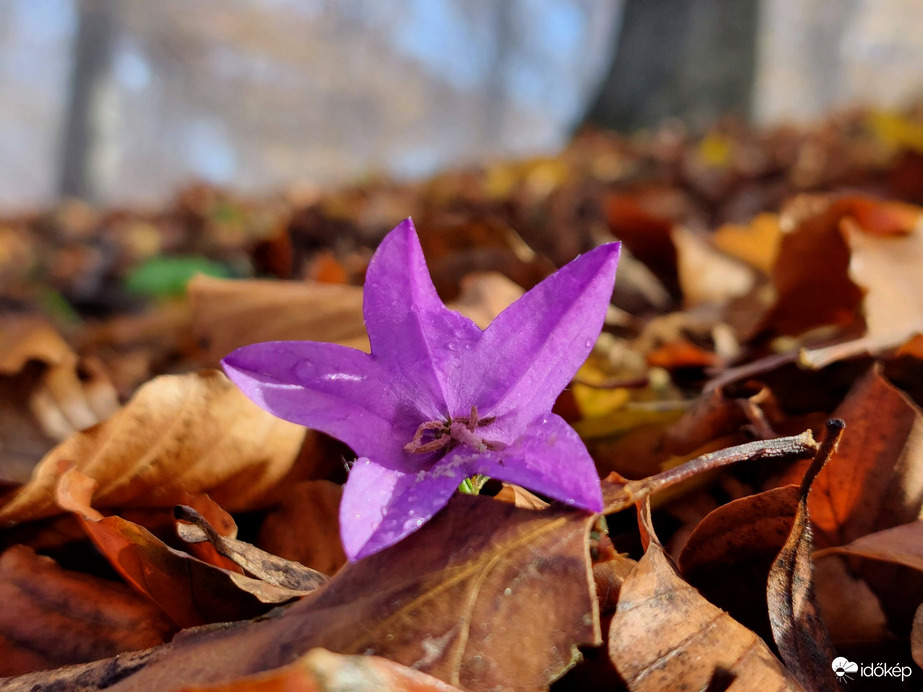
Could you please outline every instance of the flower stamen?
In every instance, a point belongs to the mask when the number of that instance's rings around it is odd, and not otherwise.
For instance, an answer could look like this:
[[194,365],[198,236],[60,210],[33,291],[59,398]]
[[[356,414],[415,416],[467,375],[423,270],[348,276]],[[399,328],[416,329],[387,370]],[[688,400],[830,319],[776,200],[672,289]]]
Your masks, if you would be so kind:
[[[494,421],[495,417],[480,418],[476,406],[472,406],[470,415],[466,417],[462,416],[444,421],[436,420],[423,422],[417,429],[412,440],[404,446],[405,451],[414,454],[422,454],[444,449],[448,450],[460,443],[479,451],[496,450],[502,448],[502,444],[484,439],[474,434],[476,429],[490,424]],[[424,442],[424,436],[432,435],[433,439]]]

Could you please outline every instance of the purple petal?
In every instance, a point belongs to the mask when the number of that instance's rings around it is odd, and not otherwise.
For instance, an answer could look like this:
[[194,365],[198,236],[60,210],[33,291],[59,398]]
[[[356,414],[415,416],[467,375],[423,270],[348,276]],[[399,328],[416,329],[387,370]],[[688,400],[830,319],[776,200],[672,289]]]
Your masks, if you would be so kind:
[[594,512],[601,512],[603,507],[600,480],[594,463],[578,434],[559,416],[550,413],[533,421],[527,428],[526,433],[513,444],[502,450],[471,457],[454,456],[456,463],[468,463],[468,471],[519,485],[567,504]]
[[395,427],[398,405],[391,396],[390,379],[371,356],[360,351],[334,344],[296,341],[277,341],[260,343],[240,348],[228,355],[222,362],[228,377],[252,400],[273,415],[321,431],[345,442],[359,455],[373,455],[383,463],[395,465],[403,458],[402,443],[397,437],[411,437],[417,423],[412,421],[409,428]]
[[432,420],[449,415],[465,415],[473,402],[459,399],[456,382],[460,379],[460,364],[481,338],[482,332],[471,320],[447,308],[438,297],[427,269],[421,247],[411,220],[407,218],[385,237],[369,264],[366,276],[363,310],[372,352],[384,368],[390,372],[396,386],[409,393],[409,398],[414,399],[423,420]]
[[475,397],[482,416],[498,416],[491,431],[502,439],[516,438],[528,423],[551,410],[556,398],[586,359],[601,330],[612,292],[620,248],[620,243],[609,243],[577,258],[533,288],[499,315],[486,330],[476,349],[475,360],[480,368],[478,378],[468,378],[465,395]]
[[359,458],[352,467],[343,494],[340,507],[340,531],[345,553],[351,561],[359,560],[396,543],[419,528],[445,506],[460,483],[466,476],[463,469],[453,467],[444,459],[428,471],[409,473],[387,469],[367,459]]

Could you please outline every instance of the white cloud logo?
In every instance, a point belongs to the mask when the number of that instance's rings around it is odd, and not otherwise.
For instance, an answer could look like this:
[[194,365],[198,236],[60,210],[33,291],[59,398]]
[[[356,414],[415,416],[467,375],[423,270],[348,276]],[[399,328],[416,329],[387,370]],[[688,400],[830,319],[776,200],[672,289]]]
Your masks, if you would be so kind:
[[858,664],[850,661],[844,657],[836,657],[832,663],[832,668],[836,676],[839,681],[847,681],[852,679],[849,674],[858,672],[859,668]]

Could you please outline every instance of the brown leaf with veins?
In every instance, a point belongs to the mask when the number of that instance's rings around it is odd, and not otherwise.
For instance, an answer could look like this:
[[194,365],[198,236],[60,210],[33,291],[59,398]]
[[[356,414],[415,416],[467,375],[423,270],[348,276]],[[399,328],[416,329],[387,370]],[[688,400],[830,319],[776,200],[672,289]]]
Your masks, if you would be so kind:
[[182,692],[343,692],[347,690],[400,690],[404,692],[452,692],[459,689],[431,676],[378,656],[336,654],[322,648],[317,648],[310,651],[291,664],[272,671],[220,684],[185,688]]
[[758,637],[708,601],[680,578],[656,536],[651,520],[649,503],[646,499],[639,506],[639,521],[649,540],[647,550],[635,569],[621,584],[618,605],[610,626],[608,649],[612,662],[632,692],[657,692],[670,689],[706,690],[711,688],[765,692],[772,690],[801,690],[800,686]]
[[143,527],[116,516],[104,517],[90,505],[96,481],[71,468],[62,474],[57,489],[57,501],[61,508],[72,512],[80,519],[85,531],[102,554],[130,585],[153,601],[180,627],[190,627],[209,623],[246,619],[262,614],[277,604],[284,603],[304,595],[308,591],[285,588],[211,565],[166,545]]
[[841,419],[827,420],[825,437],[800,485],[797,509],[789,536],[770,570],[767,591],[769,614],[773,635],[783,660],[805,689],[812,692],[833,689],[836,684],[831,664],[836,655],[820,611],[815,591],[813,561],[813,538],[808,507],[808,495],[818,474],[834,453],[845,426]]
[[175,628],[157,607],[122,584],[63,569],[48,557],[39,556],[25,546],[13,546],[0,555],[0,651],[0,677],[110,657],[123,652],[151,647],[166,641]]
[[[600,642],[599,620],[590,567],[588,533],[594,515],[556,506],[543,511],[526,510],[484,497],[457,495],[434,519],[396,545],[340,570],[323,588],[270,617],[251,622],[185,632],[138,662],[135,671],[107,689],[111,691],[154,689],[165,692],[191,686],[227,682],[292,663],[312,648],[323,647],[342,654],[373,654],[390,659],[465,689],[543,690],[578,659],[577,645]],[[100,662],[97,669],[82,669],[81,674],[90,679],[101,679],[101,669],[114,662]]]
[[58,479],[58,461],[67,460],[100,484],[94,500],[97,507],[170,507],[186,494],[208,493],[229,512],[252,509],[266,502],[266,496],[290,470],[305,437],[305,429],[270,415],[248,399],[222,374],[214,370],[190,374],[158,377],[142,387],[123,409],[102,424],[75,434],[49,452],[38,464],[29,483],[0,500],[0,523],[20,522],[54,515],[60,511],[53,501],[53,489]]
[[830,547],[815,553],[815,558],[831,554],[857,555],[866,558],[900,564],[923,572],[923,519],[915,522],[894,527],[863,536],[845,545]]

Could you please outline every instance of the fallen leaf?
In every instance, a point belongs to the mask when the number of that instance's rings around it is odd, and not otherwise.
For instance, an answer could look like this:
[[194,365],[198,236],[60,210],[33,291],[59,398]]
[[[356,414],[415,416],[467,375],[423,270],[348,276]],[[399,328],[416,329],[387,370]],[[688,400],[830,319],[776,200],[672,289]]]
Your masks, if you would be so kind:
[[128,583],[155,603],[180,627],[191,627],[209,623],[246,619],[262,614],[274,605],[287,602],[304,595],[308,591],[285,588],[211,565],[183,552],[170,548],[143,527],[116,516],[104,517],[90,505],[96,482],[72,468],[62,474],[56,493],[56,499],[61,508],[72,512],[80,519],[85,531],[99,550]]
[[138,507],[171,507],[183,495],[207,492],[228,511],[251,509],[264,502],[268,492],[288,474],[305,436],[305,429],[272,416],[251,402],[220,372],[206,371],[194,374],[159,377],[144,385],[122,410],[100,425],[75,434],[49,452],[37,466],[29,483],[0,500],[0,523],[20,522],[54,515],[60,511],[53,502],[53,490],[58,478],[58,461],[73,461],[80,472],[94,478],[100,485],[94,499],[97,507],[133,506]]
[[0,676],[20,675],[27,672],[111,657],[123,652],[151,647],[166,641],[175,628],[157,607],[122,584],[63,569],[48,557],[39,556],[25,546],[14,546],[0,554],[0,601],[4,604],[0,612]]
[[266,552],[248,543],[220,535],[205,518],[191,507],[180,505],[174,511],[177,521],[177,532],[181,539],[190,544],[207,542],[211,544],[219,554],[231,560],[241,568],[245,574],[261,581],[295,591],[308,592],[320,587],[327,579],[323,574],[297,563]]
[[263,341],[284,340],[306,340],[332,342],[368,351],[369,347],[362,314],[362,288],[352,286],[310,282],[255,280],[225,280],[199,276],[190,282],[188,291],[193,313],[193,330],[202,352],[203,364],[213,367],[230,352],[239,347]]
[[671,238],[676,250],[679,282],[683,297],[683,304],[687,308],[709,303],[724,304],[730,300],[748,293],[755,284],[755,274],[750,268],[736,259],[728,256],[717,250],[710,244],[705,236],[682,227],[674,227],[671,232]]
[[764,692],[768,690],[800,690],[800,686],[758,637],[706,600],[679,577],[656,536],[651,522],[649,502],[643,501],[639,507],[639,521],[649,540],[647,550],[635,569],[621,584],[618,605],[610,626],[608,648],[610,658],[631,692],[658,691],[668,689],[728,689],[733,682],[734,689]]
[[770,568],[790,533],[798,502],[798,487],[789,485],[734,500],[718,507],[707,515],[693,530],[679,556],[678,565],[682,577],[696,588],[712,603],[729,612],[731,616],[764,638],[772,637],[764,598]]
[[378,656],[336,654],[321,648],[311,650],[293,663],[272,671],[238,679],[229,683],[185,688],[182,692],[343,692],[347,690],[401,690],[405,692],[452,692],[459,689],[431,676]]
[[[256,621],[182,633],[170,644],[154,650],[109,690],[175,690],[194,685],[216,684],[288,665],[313,648],[323,647],[340,654],[377,654],[468,690],[507,689],[542,690],[576,661],[578,644],[598,644],[600,637],[596,599],[593,595],[588,550],[588,532],[594,516],[556,506],[543,511],[525,510],[484,497],[456,496],[436,518],[395,546],[342,569],[322,589],[270,617]],[[99,671],[84,668],[80,674],[100,677]]]
[[777,258],[778,246],[782,236],[778,215],[764,212],[755,216],[748,225],[726,224],[716,230],[714,236],[714,244],[723,251],[742,260],[766,274],[771,272]]
[[923,520],[864,535],[845,545],[826,548],[815,553],[815,559],[830,554],[854,555],[866,558],[899,564],[923,571]]
[[831,664],[836,655],[821,615],[815,591],[813,561],[813,536],[810,521],[808,498],[811,487],[821,470],[835,452],[845,426],[841,419],[832,419],[827,422],[825,436],[799,487],[798,504],[790,534],[769,572],[767,595],[770,621],[775,642],[786,665],[806,690],[819,691],[833,689],[836,684]]
[[4,325],[0,333],[0,480],[26,483],[35,464],[54,444],[76,431],[92,426],[113,414],[119,407],[116,391],[94,358],[80,359],[58,333],[44,320],[32,317],[4,318]]

